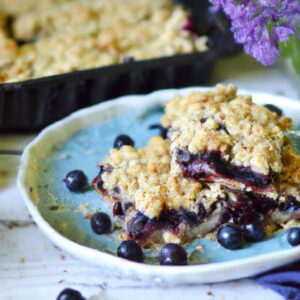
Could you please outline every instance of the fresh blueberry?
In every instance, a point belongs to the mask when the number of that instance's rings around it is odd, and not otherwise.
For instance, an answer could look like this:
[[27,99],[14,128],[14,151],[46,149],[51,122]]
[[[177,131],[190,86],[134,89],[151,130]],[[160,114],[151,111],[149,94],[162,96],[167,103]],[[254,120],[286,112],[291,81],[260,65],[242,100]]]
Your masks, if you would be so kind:
[[276,113],[280,118],[283,114],[282,110],[276,106],[272,104],[265,104],[267,105],[263,105],[272,112]]
[[220,228],[217,233],[217,240],[221,245],[222,246],[227,249],[233,250],[241,248],[242,242],[242,235],[240,229],[233,225],[229,224]]
[[141,248],[136,242],[132,240],[127,240],[129,241],[122,241],[117,250],[117,256],[125,259],[137,262],[143,262],[144,258],[143,252]]
[[76,290],[68,288],[66,288],[58,295],[57,300],[85,300],[85,299],[81,294],[81,293]]
[[149,128],[150,130],[154,130],[155,129],[159,130],[160,136],[164,139],[168,138],[167,137],[168,131],[168,129],[159,124],[152,124],[154,125],[150,125]]
[[243,227],[243,235],[246,240],[253,242],[257,242],[262,240],[265,236],[265,232],[263,224],[260,222],[258,221],[253,223],[247,224],[244,226]]
[[110,217],[105,213],[101,212],[97,212],[95,215],[94,214],[90,220],[93,231],[97,234],[103,234],[111,232],[111,229],[112,225]]
[[72,171],[71,171],[67,174],[65,179],[63,180],[66,184],[67,188],[71,191],[76,192],[80,192],[84,190],[87,186],[87,178],[83,171],[79,170],[74,170]]
[[161,265],[187,265],[188,260],[186,251],[183,247],[177,244],[173,243],[168,243],[161,248],[159,255],[159,261]]
[[117,136],[117,137],[114,142],[114,148],[120,149],[121,147],[126,145],[134,147],[135,144],[133,140],[127,135],[122,134],[122,135]]
[[300,245],[300,228],[294,227],[295,228],[290,228],[287,233],[287,239],[288,243],[292,246],[295,246]]

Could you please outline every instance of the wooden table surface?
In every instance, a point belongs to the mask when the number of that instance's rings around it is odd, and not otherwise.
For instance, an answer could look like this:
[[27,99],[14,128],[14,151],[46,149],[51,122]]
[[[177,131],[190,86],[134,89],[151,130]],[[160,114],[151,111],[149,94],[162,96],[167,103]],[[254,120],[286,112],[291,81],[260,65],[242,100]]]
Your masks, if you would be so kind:
[[[53,245],[39,230],[29,214],[23,202],[16,186],[16,175],[20,157],[17,153],[21,151],[25,146],[35,135],[2,135],[0,137],[0,150],[14,150],[17,154],[11,155],[0,155],[0,300],[16,299],[29,300],[37,299],[54,300],[60,291],[66,287],[71,287],[81,291],[87,299],[107,299],[111,300],[120,299],[141,299],[146,296],[147,300],[156,299],[162,300],[167,299],[228,300],[240,299],[247,300],[259,299],[278,300],[283,298],[273,292],[260,286],[250,279],[218,284],[196,285],[169,287],[148,286],[141,282],[112,277],[103,270],[92,266],[73,258]],[[212,84],[222,81],[235,83],[239,87],[285,95],[300,99],[299,95],[300,89],[296,89],[278,67],[267,69],[260,66],[251,59],[241,55],[237,57],[224,59],[216,66],[212,80]]]

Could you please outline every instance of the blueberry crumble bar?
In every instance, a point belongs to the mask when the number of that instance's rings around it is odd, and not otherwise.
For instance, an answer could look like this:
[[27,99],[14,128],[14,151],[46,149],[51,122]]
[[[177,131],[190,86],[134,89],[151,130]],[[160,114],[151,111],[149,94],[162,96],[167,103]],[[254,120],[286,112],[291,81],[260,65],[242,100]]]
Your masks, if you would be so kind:
[[[157,244],[172,242],[183,244],[192,240],[197,237],[204,237],[208,234],[213,233],[223,224],[230,223],[242,228],[259,220],[266,232],[270,233],[282,227],[288,220],[300,218],[300,191],[296,187],[300,182],[300,160],[290,152],[286,153],[284,160],[285,166],[282,171],[280,189],[275,193],[266,194],[246,191],[235,190],[219,183],[207,183],[185,178],[180,175],[171,175],[170,170],[171,157],[169,151],[170,141],[159,137],[153,137],[145,148],[137,149],[126,145],[118,149],[111,150],[109,157],[99,164],[100,172],[93,182],[95,188],[110,205],[118,227],[123,228],[120,238],[126,240],[134,240],[145,247]],[[293,178],[289,178],[288,174],[292,170],[295,174]]]
[[199,36],[193,30],[189,12],[179,4],[174,4],[172,0],[128,0],[75,0],[71,1],[65,0],[0,0],[0,82],[13,82],[87,69],[127,62],[207,50],[207,36]]
[[193,92],[184,97],[177,96],[166,105],[166,114],[162,120],[162,124],[169,127],[169,136],[171,140],[171,153],[172,157],[171,170],[173,174],[181,173],[183,177],[208,182],[218,182],[236,190],[259,192],[276,192],[275,183],[282,169],[281,155],[290,142],[283,132],[291,129],[291,119],[284,117],[280,117],[275,113],[262,106],[254,104],[250,96],[242,96],[236,95],[236,90],[231,84],[229,86],[217,86],[216,90],[211,92]]

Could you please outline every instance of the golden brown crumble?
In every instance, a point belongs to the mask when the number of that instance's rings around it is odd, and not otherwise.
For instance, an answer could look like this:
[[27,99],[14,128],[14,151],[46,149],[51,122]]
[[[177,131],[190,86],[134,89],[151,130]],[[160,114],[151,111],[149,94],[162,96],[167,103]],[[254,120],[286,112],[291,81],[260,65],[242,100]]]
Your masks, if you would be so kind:
[[[190,13],[179,5],[174,5],[171,0],[138,0],[76,0],[72,1],[64,0],[43,0],[39,1],[31,0],[0,0],[0,51],[0,61],[2,65],[0,73],[0,82],[22,81],[27,79],[40,77],[120,63],[127,57],[139,60],[207,50],[205,37],[200,37],[189,31],[181,29],[187,21]],[[3,21],[1,27],[1,15],[3,15],[2,20],[7,16],[12,20],[11,32],[12,38],[8,37],[8,31],[5,27],[7,23]],[[1,36],[1,31],[6,38],[3,43]],[[18,45],[15,41],[23,43]]]
[[[197,199],[201,196],[202,186],[200,183],[177,177],[170,176],[170,164],[171,158],[169,152],[169,140],[164,140],[160,137],[154,137],[149,142],[148,146],[140,149],[135,149],[130,146],[123,146],[120,150],[115,149],[111,150],[110,156],[100,164],[108,167],[109,171],[103,173],[102,178],[104,182],[103,188],[108,191],[112,191],[116,188],[120,189],[120,193],[124,202],[128,201],[134,203],[136,209],[143,212],[147,216],[151,218],[159,216],[163,209],[178,209],[181,207],[193,210]],[[115,195],[108,196],[113,200]]]
[[[275,173],[280,173],[282,166],[281,157],[283,144],[288,141],[283,131],[291,129],[291,119],[284,117],[280,118],[274,113],[262,106],[254,104],[250,96],[236,96],[236,90],[232,85],[224,86],[219,85],[214,92],[193,92],[184,97],[176,96],[173,101],[167,103],[166,110],[166,115],[162,120],[162,124],[171,126],[171,151],[174,155],[178,149],[186,150],[193,154],[214,151],[220,151],[224,159],[237,166],[251,167],[253,171],[265,175],[272,171]],[[174,172],[178,171],[175,154],[172,161],[172,168]],[[180,115],[180,109],[185,110]],[[178,112],[176,116],[174,112]]]

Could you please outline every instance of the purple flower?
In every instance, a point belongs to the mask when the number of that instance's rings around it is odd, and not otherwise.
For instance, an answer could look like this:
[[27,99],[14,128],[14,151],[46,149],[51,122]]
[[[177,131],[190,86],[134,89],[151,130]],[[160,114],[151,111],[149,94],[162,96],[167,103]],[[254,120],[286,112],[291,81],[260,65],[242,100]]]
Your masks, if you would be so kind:
[[210,0],[214,9],[223,8],[224,12],[228,15],[232,23],[232,31],[237,42],[243,44],[246,53],[254,57],[264,65],[272,65],[280,55],[279,43],[288,41],[289,36],[295,34],[294,20],[300,15],[300,2],[296,0],[246,0],[242,1],[230,0]]

